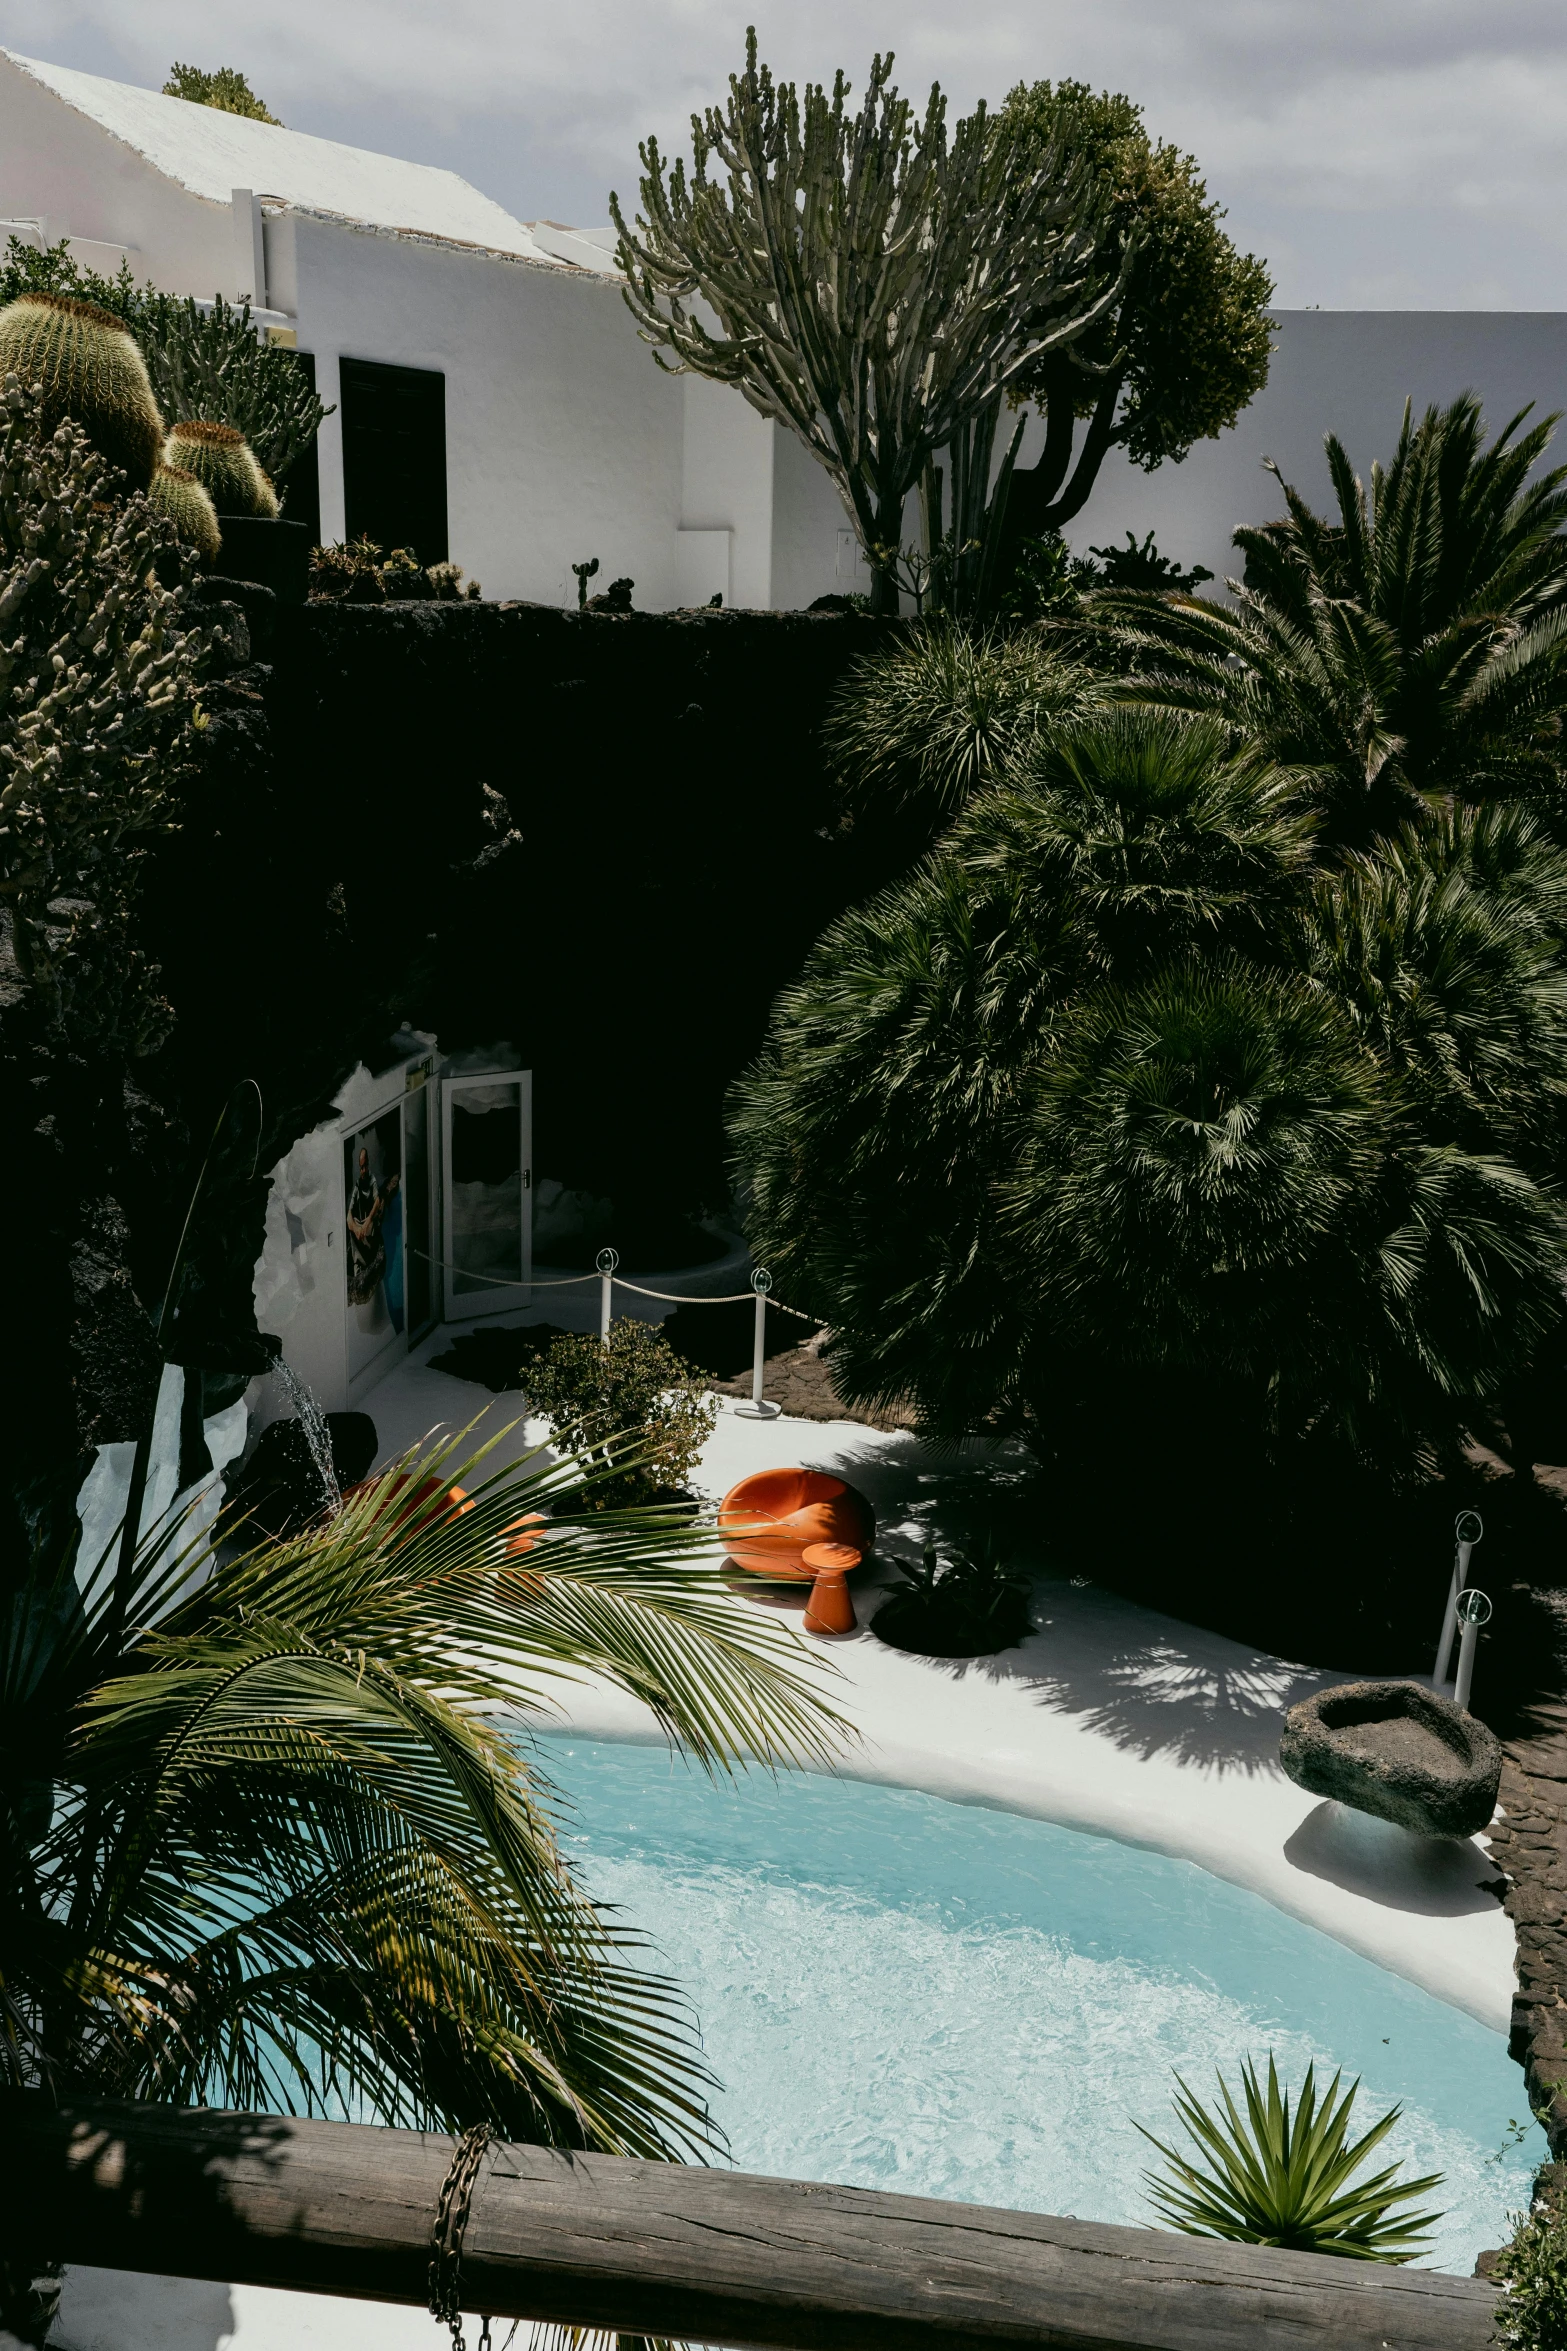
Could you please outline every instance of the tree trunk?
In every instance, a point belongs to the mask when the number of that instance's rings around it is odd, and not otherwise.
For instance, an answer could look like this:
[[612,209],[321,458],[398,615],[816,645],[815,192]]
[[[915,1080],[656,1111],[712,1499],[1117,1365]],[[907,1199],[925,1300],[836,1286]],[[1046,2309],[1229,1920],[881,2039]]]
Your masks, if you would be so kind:
[[1049,389],[1044,406],[1046,432],[1045,447],[1035,466],[1015,469],[1012,477],[1000,570],[1005,580],[1015,576],[1025,542],[1043,537],[1077,515],[1088,500],[1111,441],[1122,378],[1105,381],[1074,466],[1072,459],[1076,425],[1071,385],[1064,376]]

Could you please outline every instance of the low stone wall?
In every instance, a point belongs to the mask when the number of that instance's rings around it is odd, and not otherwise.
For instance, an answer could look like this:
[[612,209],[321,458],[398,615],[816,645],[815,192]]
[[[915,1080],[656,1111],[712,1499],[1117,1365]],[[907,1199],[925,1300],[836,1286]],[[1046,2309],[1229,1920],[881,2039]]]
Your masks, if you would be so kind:
[[1518,1948],[1518,1987],[1514,1997],[1510,2052],[1524,2069],[1530,2103],[1546,2131],[1558,2166],[1567,2158],[1567,1704],[1541,1710],[1541,1726],[1535,1734],[1507,1743],[1500,1794],[1502,1814],[1491,1834],[1491,1849],[1506,1879],[1503,1903],[1516,1928]]

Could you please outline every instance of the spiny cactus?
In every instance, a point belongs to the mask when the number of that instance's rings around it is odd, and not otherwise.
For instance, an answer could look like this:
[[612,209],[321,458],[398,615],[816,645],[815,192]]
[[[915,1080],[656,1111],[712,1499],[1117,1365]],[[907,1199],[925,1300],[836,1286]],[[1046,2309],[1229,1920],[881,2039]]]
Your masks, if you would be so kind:
[[217,514],[276,518],[280,509],[277,494],[242,433],[233,427],[199,418],[178,422],[169,433],[163,454],[165,464],[192,473],[208,492]]
[[161,1018],[154,971],[125,945],[136,886],[139,841],[168,830],[177,817],[180,781],[201,723],[196,690],[207,659],[208,637],[186,608],[194,557],[142,497],[110,497],[104,460],[69,422],[45,439],[38,430],[43,399],[13,375],[0,377],[0,577],[7,581],[0,661],[0,908],[9,912],[15,961],[49,1017],[82,1035],[131,1037],[131,1051],[153,1050]]
[[162,451],[164,428],[140,349],[121,321],[110,312],[71,297],[37,292],[24,294],[0,311],[0,378],[13,373],[24,386],[41,386],[40,425],[47,437],[67,417],[78,424],[105,460],[124,473],[129,490],[147,490]]
[[221,534],[217,514],[210,495],[195,475],[184,468],[163,463],[157,468],[148,496],[154,510],[167,516],[185,542],[195,548],[204,562],[213,563],[221,550]]

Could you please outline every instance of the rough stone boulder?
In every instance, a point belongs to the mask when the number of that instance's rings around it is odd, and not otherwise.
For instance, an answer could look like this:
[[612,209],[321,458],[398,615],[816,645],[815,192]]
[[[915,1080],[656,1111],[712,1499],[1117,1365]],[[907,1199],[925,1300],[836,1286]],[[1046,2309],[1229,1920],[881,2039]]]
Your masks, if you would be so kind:
[[1286,1715],[1279,1753],[1285,1774],[1305,1789],[1428,1836],[1466,1838],[1487,1828],[1495,1809],[1502,1762],[1502,1747],[1490,1729],[1444,1698],[1406,1680],[1368,1680],[1335,1686],[1296,1704]]

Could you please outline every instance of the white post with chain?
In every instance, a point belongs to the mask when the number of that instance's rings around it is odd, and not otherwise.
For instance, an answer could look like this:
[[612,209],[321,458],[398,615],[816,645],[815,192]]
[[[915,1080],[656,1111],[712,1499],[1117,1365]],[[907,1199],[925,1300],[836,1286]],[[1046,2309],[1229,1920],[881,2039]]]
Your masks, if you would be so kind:
[[771,1274],[762,1269],[756,1269],[751,1276],[751,1287],[755,1296],[755,1314],[752,1397],[749,1403],[743,1403],[735,1408],[739,1416],[766,1420],[778,1417],[782,1411],[779,1405],[765,1401],[763,1397],[765,1351],[765,1324],[766,1300],[772,1286]]

